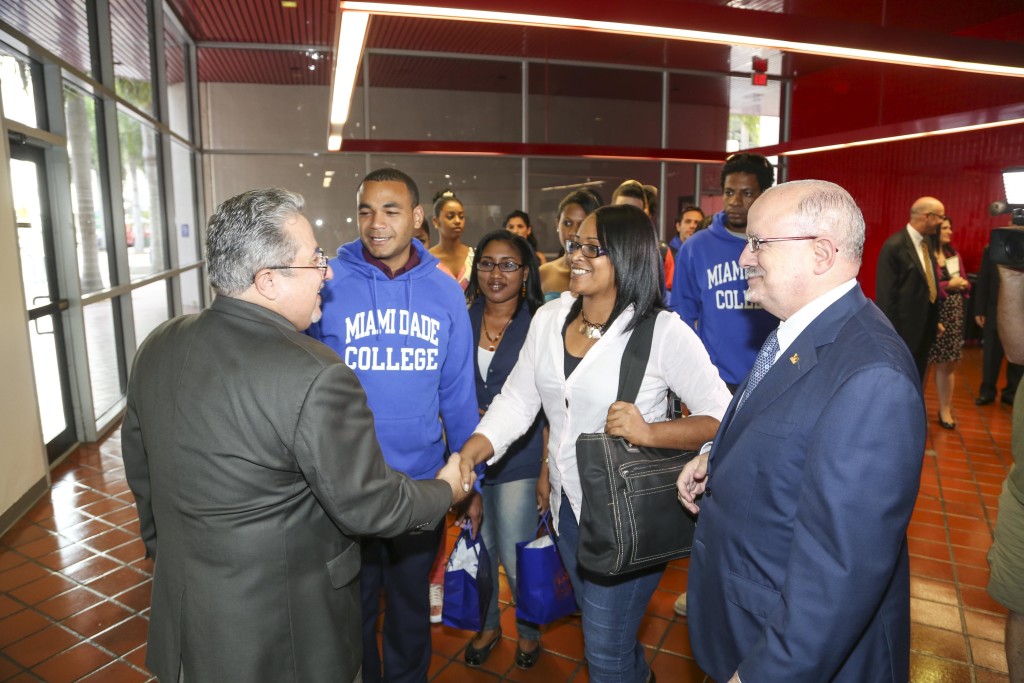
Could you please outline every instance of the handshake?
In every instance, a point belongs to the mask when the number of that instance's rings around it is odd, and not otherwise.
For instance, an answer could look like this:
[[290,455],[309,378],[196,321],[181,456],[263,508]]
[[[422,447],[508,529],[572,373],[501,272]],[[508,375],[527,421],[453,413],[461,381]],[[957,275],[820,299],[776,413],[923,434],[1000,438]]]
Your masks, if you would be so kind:
[[472,470],[472,465],[467,463],[469,471],[468,476],[469,485],[464,486],[463,469],[461,456],[456,452],[451,455],[446,463],[438,472],[435,478],[447,482],[452,490],[452,507],[460,504],[469,494],[476,479],[476,475]]

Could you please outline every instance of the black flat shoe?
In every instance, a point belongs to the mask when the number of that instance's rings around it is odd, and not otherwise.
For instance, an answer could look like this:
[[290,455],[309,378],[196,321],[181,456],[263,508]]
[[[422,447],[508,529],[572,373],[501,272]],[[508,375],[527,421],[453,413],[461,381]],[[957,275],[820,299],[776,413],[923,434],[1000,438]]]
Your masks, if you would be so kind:
[[515,664],[521,669],[529,669],[535,665],[539,658],[542,650],[538,641],[537,646],[532,651],[526,652],[521,649],[517,643],[517,646],[515,656]]
[[943,420],[941,413],[939,413],[938,417],[938,421],[941,427],[945,429],[952,430],[956,429],[956,425],[955,421],[951,422],[947,422]]
[[974,402],[976,406],[981,406],[990,404],[994,402],[995,397],[986,395],[977,397]]
[[500,629],[491,642],[479,649],[474,647],[471,640],[464,653],[464,660],[466,664],[472,667],[478,667],[485,663],[492,651],[497,645],[501,639],[502,635]]
[[1001,403],[1009,406],[1013,406],[1015,396],[1009,396],[1004,393],[1001,398]]

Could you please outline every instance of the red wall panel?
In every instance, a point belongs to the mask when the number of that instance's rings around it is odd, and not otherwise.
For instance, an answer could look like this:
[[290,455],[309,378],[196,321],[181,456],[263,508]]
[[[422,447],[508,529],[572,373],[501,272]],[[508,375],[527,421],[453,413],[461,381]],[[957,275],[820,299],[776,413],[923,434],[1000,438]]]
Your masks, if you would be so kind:
[[946,135],[790,157],[789,179],[817,178],[835,182],[850,191],[864,213],[867,229],[864,259],[859,278],[867,295],[874,297],[877,257],[885,238],[906,225],[911,204],[920,196],[931,195],[941,200],[954,224],[953,243],[962,256],[967,272],[977,272],[982,250],[988,242],[990,229],[1008,224],[1008,216],[990,217],[986,210],[991,201],[1004,197],[1001,172],[1004,167],[1024,164],[1024,124],[966,133]]

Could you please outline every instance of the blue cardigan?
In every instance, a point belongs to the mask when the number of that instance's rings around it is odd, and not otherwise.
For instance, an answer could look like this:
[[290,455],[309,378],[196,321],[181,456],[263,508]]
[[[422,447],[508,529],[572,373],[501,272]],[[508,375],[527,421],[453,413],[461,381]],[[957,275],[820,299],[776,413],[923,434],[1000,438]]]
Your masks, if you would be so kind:
[[[486,380],[481,377],[477,353],[472,354],[478,404],[481,411],[486,411],[492,401],[500,392],[508,376],[517,362],[520,351],[526,339],[532,316],[524,300],[504,333],[490,365]],[[493,485],[525,479],[538,477],[543,456],[543,429],[547,424],[541,411],[530,429],[509,448],[506,455],[497,464],[486,467],[483,485]],[[472,327],[474,340],[479,340],[485,300],[479,295],[468,308]]]

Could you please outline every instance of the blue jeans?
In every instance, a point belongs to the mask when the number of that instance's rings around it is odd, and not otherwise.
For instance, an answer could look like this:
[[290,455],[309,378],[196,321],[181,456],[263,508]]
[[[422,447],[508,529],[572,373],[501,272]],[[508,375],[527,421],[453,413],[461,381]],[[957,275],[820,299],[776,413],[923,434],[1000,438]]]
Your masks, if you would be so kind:
[[[537,479],[531,478],[493,485],[483,485],[483,500],[484,512],[481,532],[492,563],[493,591],[483,630],[497,629],[500,625],[498,564],[503,565],[513,598],[516,594],[516,543],[534,539],[538,521],[535,494]],[[518,637],[524,640],[537,641],[541,635],[535,624],[517,619]]]
[[619,577],[605,577],[591,574],[578,566],[576,557],[579,537],[579,526],[568,500],[563,493],[559,515],[558,549],[573,586],[577,601],[581,608],[585,653],[589,668],[589,675],[591,683],[645,683],[650,670],[645,658],[643,646],[637,641],[637,633],[648,604],[664,572],[665,565]]

